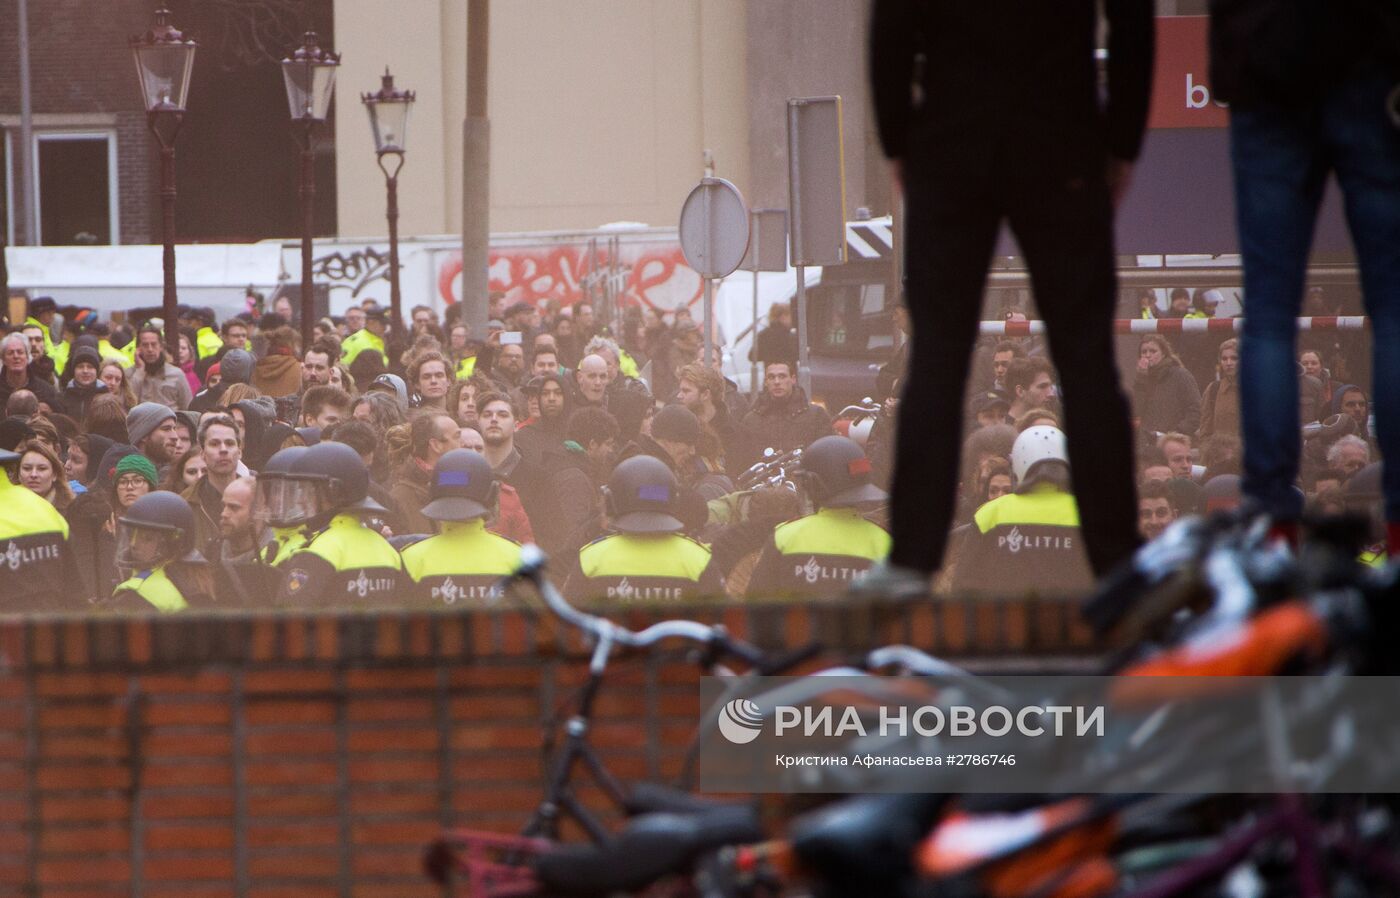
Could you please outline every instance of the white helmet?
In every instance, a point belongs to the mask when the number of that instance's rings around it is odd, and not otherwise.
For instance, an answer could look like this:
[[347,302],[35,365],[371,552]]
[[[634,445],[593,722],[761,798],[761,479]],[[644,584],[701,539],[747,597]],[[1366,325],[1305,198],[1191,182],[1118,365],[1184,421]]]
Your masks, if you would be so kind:
[[1010,461],[1019,486],[1029,485],[1029,477],[1040,463],[1053,460],[1068,464],[1068,456],[1065,435],[1059,428],[1046,425],[1039,425],[1028,428],[1017,437],[1012,449]]

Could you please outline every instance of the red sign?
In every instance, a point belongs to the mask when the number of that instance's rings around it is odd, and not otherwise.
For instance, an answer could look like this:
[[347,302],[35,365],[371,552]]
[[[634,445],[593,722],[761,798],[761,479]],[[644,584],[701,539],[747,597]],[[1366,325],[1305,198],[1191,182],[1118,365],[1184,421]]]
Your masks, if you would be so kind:
[[1228,112],[1225,106],[1215,101],[1209,82],[1208,51],[1209,20],[1208,16],[1182,16],[1178,17],[1157,17],[1156,22],[1156,61],[1149,123],[1150,128],[1219,128],[1228,126]]

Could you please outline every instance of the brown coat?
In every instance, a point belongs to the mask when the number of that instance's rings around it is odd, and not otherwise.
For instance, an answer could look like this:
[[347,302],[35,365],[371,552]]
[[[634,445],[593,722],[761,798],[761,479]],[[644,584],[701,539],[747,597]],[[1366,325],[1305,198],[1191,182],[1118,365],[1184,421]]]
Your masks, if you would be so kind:
[[1238,383],[1234,380],[1217,379],[1208,385],[1202,399],[1201,427],[1197,435],[1201,440],[1216,435],[1240,436],[1240,408]]
[[195,519],[195,548],[209,559],[212,548],[221,537],[219,523],[222,511],[222,494],[206,478],[202,477],[180,494],[191,506]]
[[301,389],[302,381],[301,365],[294,356],[275,354],[266,356],[258,360],[254,369],[252,383],[264,396],[281,397],[297,393]]
[[415,459],[411,456],[405,460],[396,473],[389,493],[397,506],[401,523],[405,529],[401,535],[417,533],[432,534],[436,532],[433,521],[422,514],[421,509],[428,504],[430,475],[424,471]]

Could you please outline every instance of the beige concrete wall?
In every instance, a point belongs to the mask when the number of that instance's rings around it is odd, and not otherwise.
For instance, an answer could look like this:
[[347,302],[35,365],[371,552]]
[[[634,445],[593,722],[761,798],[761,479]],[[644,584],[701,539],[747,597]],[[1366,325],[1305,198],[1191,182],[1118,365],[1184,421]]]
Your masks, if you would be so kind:
[[408,126],[409,153],[400,176],[400,234],[438,234],[447,231],[446,208],[454,202],[441,187],[451,136],[460,159],[461,111],[451,121],[443,115],[447,83],[443,76],[444,42],[439,37],[443,6],[465,6],[463,0],[399,0],[389,3],[350,0],[335,4],[335,47],[343,56],[336,86],[336,152],[339,234],[350,237],[375,236],[386,234],[384,178],[376,164],[373,142],[361,94],[378,90],[386,64],[392,70],[397,87],[415,90],[416,100]]
[[[490,112],[492,126],[491,231],[587,228],[618,219],[661,225],[674,223],[687,193],[702,173],[702,149],[713,149],[720,173],[747,191],[750,163],[745,0],[496,0],[491,9]],[[460,227],[462,120],[465,102],[466,0],[403,0],[394,4],[344,0],[336,4],[335,46],[344,53],[337,91],[337,162],[340,234],[348,237],[384,233],[382,176],[378,173],[359,92],[374,89],[387,62],[399,83],[419,92],[410,129],[410,154],[401,182],[401,234],[455,233]]]

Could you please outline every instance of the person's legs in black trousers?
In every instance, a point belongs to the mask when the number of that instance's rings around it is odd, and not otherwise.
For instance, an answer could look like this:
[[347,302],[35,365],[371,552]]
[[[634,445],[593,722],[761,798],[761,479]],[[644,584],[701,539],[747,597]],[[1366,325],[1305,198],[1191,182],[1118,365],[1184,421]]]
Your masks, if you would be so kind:
[[1016,181],[1009,218],[1030,270],[1035,301],[1047,327],[1052,357],[1063,388],[1064,423],[1073,484],[1089,559],[1099,577],[1130,556],[1139,544],[1132,436],[1128,405],[1121,389],[1112,346],[1112,320],[1116,297],[1112,233],[1112,211],[1106,186],[1100,176],[1068,177],[1062,173],[1036,177],[1023,174]]
[[905,377],[898,419],[897,455],[891,500],[892,564],[929,574],[941,565],[955,502],[962,433],[964,391],[981,308],[983,288],[1000,218],[993,180],[955,167],[929,164],[922,172],[906,173],[906,301],[913,327],[909,369]]

